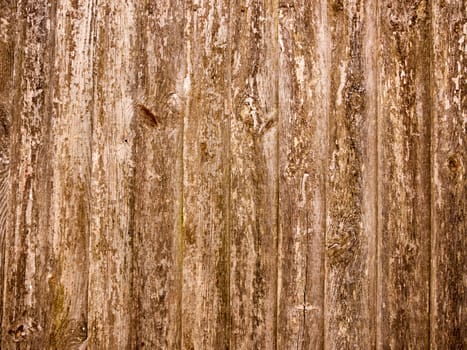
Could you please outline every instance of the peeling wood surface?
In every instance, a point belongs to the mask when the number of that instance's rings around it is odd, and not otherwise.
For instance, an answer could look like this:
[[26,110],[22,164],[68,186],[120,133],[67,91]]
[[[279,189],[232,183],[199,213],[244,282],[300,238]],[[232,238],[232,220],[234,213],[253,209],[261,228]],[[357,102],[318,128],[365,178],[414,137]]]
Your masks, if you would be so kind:
[[433,349],[461,349],[467,345],[467,315],[466,282],[467,260],[465,254],[467,247],[466,233],[467,229],[466,219],[467,215],[466,204],[467,193],[466,176],[467,161],[466,148],[467,137],[466,62],[467,40],[466,6],[462,2],[446,1],[441,4],[435,3],[431,4],[431,26],[433,52],[432,57],[431,103],[432,109],[431,148],[432,152],[431,193],[431,276],[430,311],[431,345]]
[[326,167],[327,120],[326,116],[329,103],[329,40],[327,28],[327,3],[321,0],[310,7],[307,1],[282,2],[279,14],[280,28],[279,36],[280,50],[279,81],[279,114],[280,118],[279,133],[279,249],[278,256],[279,270],[278,281],[278,349],[299,349],[322,348],[324,343],[324,281],[322,277],[324,272],[324,242],[326,203],[325,167]]
[[[134,227],[130,229],[132,244],[132,296],[133,302],[131,335],[133,348],[163,348],[172,349],[177,347],[180,317],[180,267],[181,222],[180,218],[181,206],[181,148],[185,97],[183,91],[183,77],[185,57],[183,40],[171,40],[174,35],[183,36],[184,17],[179,15],[179,10],[184,5],[168,1],[155,2],[143,1],[138,4],[135,10],[137,25],[136,79],[137,85],[133,105],[134,118],[133,122],[134,134],[133,158],[134,166],[133,200],[134,205],[132,217]],[[167,21],[159,20],[166,15]],[[130,142],[129,138],[123,142]]]
[[428,348],[430,339],[425,336],[429,333],[430,254],[430,129],[431,122],[430,105],[430,50],[429,5],[427,1],[419,1],[395,3],[382,1],[379,5],[381,50],[379,84],[379,140],[380,144],[379,183],[379,234],[381,238],[379,246],[380,257],[378,274],[381,291],[381,334],[379,338],[380,344],[387,344],[393,348],[414,347]]
[[55,1],[1,0],[0,13],[0,305],[0,349],[462,349],[467,345],[465,285],[466,258],[465,103],[466,6],[462,1],[270,0]]

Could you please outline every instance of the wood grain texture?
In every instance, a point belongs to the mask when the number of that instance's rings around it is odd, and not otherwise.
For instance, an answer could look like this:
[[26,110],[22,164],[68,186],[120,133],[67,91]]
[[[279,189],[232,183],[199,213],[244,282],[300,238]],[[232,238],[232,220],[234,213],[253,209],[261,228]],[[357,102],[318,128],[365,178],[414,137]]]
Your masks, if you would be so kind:
[[82,84],[92,81],[92,48],[92,23],[88,18],[91,0],[80,4],[63,1],[58,3],[56,11],[56,26],[53,88],[53,114],[51,139],[53,156],[50,161],[53,169],[50,217],[50,228],[53,240],[54,271],[48,280],[54,300],[51,309],[52,318],[51,347],[61,349],[76,349],[87,337],[88,263],[88,250],[89,244],[91,192],[90,186],[91,172],[91,134],[93,89],[92,84]]
[[10,131],[11,120],[13,71],[14,55],[14,37],[13,33],[15,20],[15,7],[13,1],[0,1],[0,30],[2,34],[0,36],[0,81],[3,82],[0,86],[0,335],[2,327],[4,275],[5,275],[5,257],[7,226],[9,222],[10,209],[9,192],[10,179],[9,175],[10,163]]
[[54,7],[47,6],[47,1],[25,1],[17,3],[15,18],[15,57],[13,83],[15,87],[11,110],[10,157],[11,190],[9,200],[11,205],[6,237],[4,289],[3,294],[3,314],[1,348],[6,350],[11,349],[31,349],[46,348],[50,342],[51,320],[48,316],[53,297],[50,292],[48,278],[53,267],[51,259],[51,236],[48,224],[48,216],[50,204],[50,149],[51,95],[49,87],[51,67],[50,63],[53,53]]
[[93,49],[93,81],[88,83],[93,84],[92,143],[91,200],[88,305],[88,328],[90,332],[89,347],[93,349],[115,349],[128,347],[130,339],[131,300],[130,295],[132,258],[131,253],[131,241],[133,169],[132,150],[134,135],[132,128],[134,114],[133,107],[134,103],[135,73],[134,41],[136,35],[135,8],[132,1],[115,2],[110,0],[90,3],[88,19],[94,23],[95,29],[91,35],[94,41]]
[[231,322],[231,349],[275,349],[277,345],[276,341],[277,321],[277,243],[278,221],[278,131],[278,5],[277,1],[257,1],[253,0],[232,4],[230,17],[231,33],[232,65],[230,75],[232,114],[230,126],[231,172],[230,234],[231,244],[230,266]]
[[229,64],[227,52],[228,24],[228,1],[194,1],[187,4],[185,14],[186,23],[187,67],[184,85],[188,95],[188,108],[184,118],[183,165],[183,265],[182,314],[182,349],[226,349],[229,345],[229,308],[228,225],[228,128],[229,116],[225,110],[224,98],[228,89],[225,79],[225,72]]
[[467,318],[466,281],[467,261],[466,257],[467,245],[466,203],[467,193],[465,173],[467,164],[466,159],[467,106],[466,95],[466,61],[467,43],[466,4],[461,1],[446,1],[431,3],[432,29],[432,98],[433,118],[431,147],[432,151],[432,192],[431,291],[431,349],[463,349],[467,347]]
[[389,1],[381,1],[379,11],[380,22],[379,125],[380,158],[379,187],[380,199],[379,204],[380,254],[378,275],[381,286],[380,314],[382,318],[378,347],[388,348],[429,348],[429,308],[430,214],[430,71],[429,11],[427,1],[411,1],[396,3]]
[[368,1],[333,1],[328,4],[328,21],[331,32],[330,108],[328,118],[328,155],[326,197],[327,220],[326,225],[325,290],[325,320],[324,347],[334,349],[367,348],[374,347],[374,303],[372,291],[374,287],[374,252],[376,228],[375,221],[376,188],[374,178],[376,165],[374,153],[376,132],[374,79],[372,58],[375,42],[373,35],[375,12],[374,5]]
[[123,0],[0,0],[0,349],[7,349],[371,349],[464,349],[467,344],[465,284],[466,212],[465,156],[466,112],[465,94],[466,8],[463,1],[315,0]]
[[279,169],[279,219],[280,223],[279,244],[279,272],[278,349],[316,349],[323,348],[324,264],[325,202],[325,177],[329,84],[327,78],[329,74],[327,15],[327,6],[325,1],[310,3],[306,1],[280,1],[280,17],[279,116],[280,120],[279,137],[280,164]]
[[138,90],[135,103],[135,121],[136,133],[134,151],[135,177],[134,184],[134,229],[132,229],[133,241],[133,282],[132,287],[134,299],[131,348],[144,349],[177,349],[180,345],[180,336],[179,332],[181,307],[179,298],[180,282],[181,241],[182,169],[181,149],[183,122],[183,115],[185,111],[184,70],[185,63],[184,40],[184,6],[182,1],[147,1],[139,2],[136,8],[138,41],[137,51],[138,57]]

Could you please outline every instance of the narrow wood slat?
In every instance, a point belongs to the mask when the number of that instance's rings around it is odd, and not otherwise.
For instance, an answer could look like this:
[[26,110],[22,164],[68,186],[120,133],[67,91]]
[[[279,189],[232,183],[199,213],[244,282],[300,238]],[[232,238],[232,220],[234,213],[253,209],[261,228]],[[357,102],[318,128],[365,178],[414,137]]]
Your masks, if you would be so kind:
[[58,348],[71,348],[80,344],[87,338],[88,254],[90,227],[89,223],[91,196],[90,190],[91,160],[91,126],[93,85],[88,82],[92,82],[92,24],[91,1],[75,4],[63,1],[58,3],[56,13],[56,26],[53,89],[53,114],[51,142],[53,156],[50,160],[53,169],[50,217],[50,229],[53,236],[53,253],[55,264],[55,270],[49,281],[53,302],[50,317],[52,324],[50,346]]
[[132,341],[131,348],[144,349],[177,349],[180,345],[180,311],[179,295],[180,287],[181,227],[182,163],[181,154],[184,105],[185,101],[184,90],[185,45],[184,34],[184,12],[183,1],[141,1],[136,8],[138,39],[137,53],[138,73],[138,83],[134,108],[136,132],[134,154],[135,173],[134,188],[134,195],[133,264],[133,308]]
[[54,6],[48,6],[48,1],[25,1],[18,3],[15,18],[15,56],[13,84],[14,88],[11,115],[10,143],[11,147],[10,160],[10,173],[11,183],[9,197],[11,207],[5,242],[5,270],[3,316],[1,342],[1,349],[40,349],[47,348],[50,342],[51,320],[49,316],[50,303],[54,301],[49,292],[49,280],[53,265],[51,257],[51,237],[48,225],[50,202],[50,160],[49,138],[51,117],[50,80],[51,58],[53,54]]
[[249,0],[231,4],[230,30],[232,56],[230,77],[231,95],[231,136],[230,140],[231,158],[231,168],[230,239],[231,243],[230,266],[231,270],[230,283],[231,305],[231,349],[274,349],[277,345],[276,341],[277,323],[277,289],[278,171],[278,72],[278,2]]
[[379,312],[380,316],[378,348],[429,348],[429,315],[430,211],[430,53],[429,9],[427,1],[393,2],[389,1],[379,1],[380,43],[379,76],[379,109],[378,116],[380,151],[379,194],[379,289],[380,299]]
[[0,80],[3,84],[0,84],[0,337],[2,332],[3,299],[3,295],[5,268],[5,256],[7,227],[10,221],[10,203],[9,198],[10,194],[9,190],[10,180],[9,174],[10,164],[10,133],[12,102],[13,93],[12,93],[14,53],[14,47],[15,7],[13,1],[8,0],[0,2],[0,42]]
[[327,20],[327,5],[325,1],[310,2],[302,0],[281,1],[279,16],[280,24],[279,41],[280,45],[279,86],[279,149],[280,155],[279,178],[279,287],[278,330],[278,349],[317,349],[323,347],[324,265],[325,201],[325,169],[327,133],[327,121],[329,85],[328,81],[329,71],[329,44]]
[[225,72],[229,64],[227,53],[228,27],[228,2],[207,0],[188,3],[185,11],[187,56],[188,61],[184,84],[188,94],[188,109],[184,117],[183,161],[183,262],[182,317],[182,349],[228,349],[229,338],[228,317],[229,312],[228,235],[228,116],[225,111],[225,100],[228,88],[225,81]]
[[467,42],[466,7],[465,2],[452,0],[441,2],[432,2],[432,43],[433,47],[432,76],[432,98],[433,118],[431,147],[432,151],[432,209],[431,284],[431,349],[464,349],[467,345],[467,304],[465,286],[465,274],[467,270],[466,209],[467,190],[465,177],[467,164],[466,153],[466,125],[467,121],[466,80],[466,60]]
[[328,156],[326,194],[326,208],[325,305],[324,348],[336,349],[359,348],[365,349],[374,347],[376,329],[374,322],[375,294],[376,198],[376,125],[375,46],[376,42],[375,31],[376,8],[373,1],[351,1],[333,1],[328,3],[328,28],[330,28],[330,88],[328,122]]
[[134,136],[132,129],[133,116],[133,91],[135,84],[135,71],[134,42],[136,35],[135,10],[133,2],[129,1],[118,2],[107,0],[93,3],[89,11],[95,15],[91,19],[95,24],[93,80],[94,93],[93,100],[92,136],[91,227],[89,254],[88,327],[90,334],[89,347],[95,349],[110,349],[125,348],[129,345],[130,329],[131,243],[133,166],[132,159],[132,147]]

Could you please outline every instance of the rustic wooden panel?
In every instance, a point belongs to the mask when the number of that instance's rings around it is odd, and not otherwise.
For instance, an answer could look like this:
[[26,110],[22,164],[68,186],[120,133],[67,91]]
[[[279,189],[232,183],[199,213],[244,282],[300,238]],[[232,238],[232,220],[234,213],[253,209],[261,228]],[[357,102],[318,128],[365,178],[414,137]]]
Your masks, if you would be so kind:
[[280,24],[279,41],[280,45],[279,88],[279,114],[280,118],[279,139],[280,164],[279,169],[279,219],[280,223],[279,266],[278,349],[311,349],[323,347],[323,340],[324,272],[325,195],[325,162],[326,156],[328,99],[329,87],[327,76],[329,76],[327,16],[327,6],[325,1],[309,3],[307,0],[281,1],[279,16]]
[[51,341],[50,336],[51,321],[48,310],[54,298],[49,292],[49,280],[53,266],[51,259],[51,235],[48,225],[48,216],[50,204],[50,165],[49,140],[51,108],[50,92],[48,88],[50,81],[50,58],[53,53],[54,7],[48,7],[46,1],[25,1],[18,3],[15,21],[15,58],[13,83],[15,87],[11,111],[11,148],[10,159],[11,185],[10,200],[11,208],[6,237],[5,258],[5,276],[3,296],[3,314],[1,348],[6,350],[11,349],[29,349],[46,348]]
[[276,348],[277,314],[277,286],[278,176],[277,166],[278,156],[277,122],[278,106],[278,6],[277,1],[253,1],[237,2],[231,9],[231,43],[232,51],[231,84],[232,110],[230,146],[231,150],[231,193],[230,216],[231,254],[230,258],[231,274],[230,284],[231,302],[231,349],[256,349],[265,348],[272,349]]
[[0,337],[2,328],[4,275],[5,273],[5,257],[7,226],[10,221],[9,217],[10,213],[9,188],[10,148],[10,132],[12,99],[13,95],[12,82],[14,55],[14,36],[13,32],[15,20],[15,7],[12,1],[0,1],[0,80],[2,83],[0,86]]
[[380,313],[382,319],[379,340],[379,347],[403,348],[429,348],[429,308],[430,207],[430,69],[429,15],[426,1],[409,1],[403,2],[381,1],[379,10],[380,30],[379,99],[380,103],[379,114],[380,169],[379,176],[379,224],[380,232],[379,253]]
[[51,346],[58,348],[71,348],[83,342],[87,338],[88,263],[88,254],[90,227],[90,209],[91,199],[90,186],[91,164],[91,121],[93,90],[92,84],[82,84],[92,81],[92,41],[92,22],[88,20],[90,0],[81,4],[62,1],[57,4],[53,88],[53,114],[51,140],[53,156],[50,161],[53,169],[50,217],[50,228],[53,239],[54,272],[49,281],[53,300],[51,312],[52,317]]
[[467,46],[466,4],[461,1],[432,2],[432,42],[433,46],[432,105],[433,110],[432,141],[432,200],[431,289],[431,348],[436,349],[464,349],[467,344],[467,319],[466,312],[467,306],[465,286],[465,274],[467,270],[466,209],[467,190],[465,181],[466,167],[466,106],[466,57]]
[[56,1],[0,0],[0,349],[288,349],[407,348],[462,349],[466,345],[465,286],[465,196],[465,96],[466,8],[462,1],[266,0]]
[[138,37],[138,86],[135,104],[136,122],[136,133],[134,153],[135,174],[134,191],[134,199],[133,260],[133,281],[134,303],[132,331],[133,342],[130,348],[167,349],[179,348],[180,302],[181,214],[181,150],[184,104],[184,66],[185,60],[183,35],[184,25],[183,1],[141,1],[136,8]]
[[228,66],[227,45],[228,35],[228,2],[207,0],[187,4],[185,15],[187,23],[187,68],[184,85],[189,97],[189,106],[184,118],[183,169],[183,214],[184,236],[183,240],[182,341],[182,349],[224,349],[229,347],[229,314],[228,233],[228,127],[229,117],[225,111],[224,99],[228,88],[225,79],[225,72]]
[[326,209],[327,215],[326,230],[324,338],[324,347],[334,349],[374,347],[375,335],[374,314],[375,256],[376,216],[375,208],[376,200],[376,185],[375,181],[376,163],[375,153],[376,145],[376,115],[374,59],[375,38],[374,33],[376,8],[371,1],[333,1],[328,4],[328,21],[330,29],[330,95],[328,121],[328,147],[326,197]]
[[87,18],[94,23],[95,28],[90,36],[94,38],[93,54],[94,74],[92,83],[94,88],[93,103],[92,131],[91,226],[89,259],[88,326],[90,333],[89,344],[92,349],[109,349],[126,348],[129,343],[130,322],[131,248],[131,212],[133,175],[132,146],[134,136],[132,130],[135,78],[135,58],[133,54],[134,42],[136,34],[135,9],[131,1],[115,2],[110,0],[90,3]]

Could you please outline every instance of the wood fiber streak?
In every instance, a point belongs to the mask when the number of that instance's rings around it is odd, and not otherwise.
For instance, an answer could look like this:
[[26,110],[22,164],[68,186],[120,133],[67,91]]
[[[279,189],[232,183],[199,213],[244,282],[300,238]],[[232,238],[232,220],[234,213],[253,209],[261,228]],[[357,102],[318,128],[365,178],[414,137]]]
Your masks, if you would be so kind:
[[134,136],[132,129],[134,114],[133,92],[135,87],[135,69],[134,44],[136,35],[135,10],[133,3],[129,0],[118,2],[108,0],[90,4],[91,20],[95,23],[93,52],[94,72],[92,83],[94,90],[93,100],[92,135],[91,221],[89,263],[88,313],[89,347],[93,349],[123,349],[128,347],[130,334],[131,284],[131,242],[133,166],[132,157],[132,147]]
[[399,348],[416,349],[429,347],[429,317],[430,201],[430,60],[429,11],[427,1],[408,1],[402,2],[380,1],[379,15],[380,19],[379,114],[380,170],[379,174],[380,190],[379,212],[380,245],[379,276],[381,305],[379,310],[382,320],[378,348]]
[[371,1],[333,1],[328,3],[328,25],[331,31],[330,74],[330,96],[328,120],[328,146],[326,197],[326,210],[327,214],[326,229],[324,341],[326,349],[345,349],[360,348],[365,349],[373,347],[375,330],[374,323],[374,251],[376,230],[375,219],[376,194],[374,177],[375,173],[375,103],[374,80],[372,57],[375,43],[371,34],[374,27],[375,9]]
[[89,12],[91,1],[83,1],[80,5],[63,1],[58,4],[56,12],[56,29],[53,88],[53,112],[51,142],[53,151],[51,161],[53,171],[50,216],[50,228],[53,240],[54,273],[49,277],[52,299],[51,312],[52,318],[51,347],[59,349],[76,349],[87,339],[88,258],[91,195],[90,191],[91,169],[91,151],[92,83],[92,64],[92,25]]
[[280,223],[279,266],[278,349],[310,349],[323,348],[324,262],[325,198],[326,118],[329,85],[326,78],[329,74],[326,1],[311,3],[303,0],[281,1],[279,16],[280,25],[279,40],[280,45],[279,86],[280,145],[279,186],[279,219]]
[[5,270],[5,257],[7,226],[10,221],[9,217],[10,213],[9,189],[10,181],[9,175],[10,163],[10,133],[12,100],[13,96],[12,92],[14,51],[14,37],[13,32],[15,20],[15,7],[13,1],[8,0],[0,1],[0,80],[2,83],[0,86],[0,335],[2,330],[3,298],[3,293]]
[[1,348],[5,350],[14,349],[42,349],[47,347],[50,341],[51,320],[48,316],[51,297],[49,290],[49,279],[52,268],[51,257],[51,237],[48,225],[48,210],[50,206],[50,188],[49,139],[51,107],[50,102],[49,78],[51,57],[53,53],[53,28],[54,8],[47,6],[47,1],[24,1],[17,4],[15,23],[15,58],[13,84],[15,88],[11,109],[10,150],[11,182],[9,190],[10,211],[5,242],[3,313]]
[[231,308],[231,349],[276,349],[277,305],[277,206],[278,196],[277,179],[278,72],[278,47],[277,43],[278,13],[278,5],[276,1],[251,1],[232,2],[230,19],[232,56],[231,78],[232,114],[230,126],[231,130],[230,146],[231,150],[231,193],[230,216],[231,253],[230,260],[231,275],[230,282]]
[[432,39],[433,51],[432,74],[432,98],[433,114],[432,137],[432,208],[431,287],[431,349],[465,349],[467,345],[467,318],[466,281],[467,261],[466,257],[467,247],[466,200],[467,196],[466,177],[466,141],[467,124],[466,75],[467,71],[466,64],[467,41],[466,6],[463,1],[432,2]]
[[137,7],[138,25],[138,87],[135,105],[135,118],[136,134],[134,142],[135,181],[134,190],[134,229],[132,229],[133,243],[133,282],[132,286],[134,303],[131,348],[142,349],[175,349],[180,347],[179,320],[180,307],[179,300],[180,281],[179,276],[180,268],[179,264],[181,231],[181,147],[185,96],[183,91],[185,57],[184,52],[184,17],[182,1],[165,0],[156,2],[152,1],[141,1]]
[[182,324],[182,349],[226,349],[229,345],[229,333],[228,312],[229,308],[228,223],[228,130],[229,116],[225,110],[225,98],[228,88],[225,81],[225,73],[229,63],[227,54],[228,26],[228,2],[207,0],[188,2],[185,14],[186,18],[187,72],[183,83],[189,98],[188,110],[184,117],[183,161],[184,170],[183,185],[183,257]]

